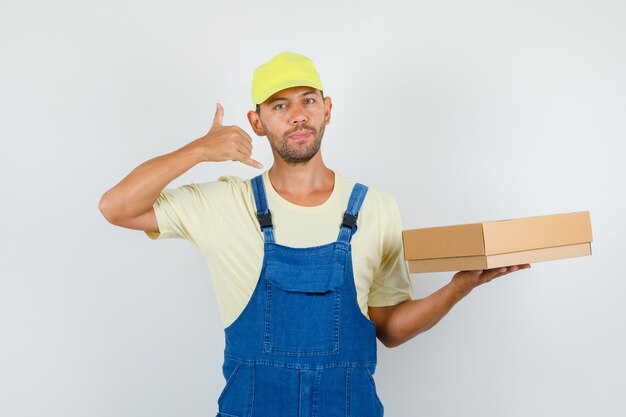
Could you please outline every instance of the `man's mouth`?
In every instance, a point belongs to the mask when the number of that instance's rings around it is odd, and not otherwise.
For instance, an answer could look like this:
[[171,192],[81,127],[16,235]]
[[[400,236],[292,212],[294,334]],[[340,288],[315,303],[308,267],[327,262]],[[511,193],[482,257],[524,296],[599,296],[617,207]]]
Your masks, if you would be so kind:
[[299,130],[295,132],[288,136],[291,139],[297,140],[300,139],[304,139],[311,135],[311,131],[307,130]]

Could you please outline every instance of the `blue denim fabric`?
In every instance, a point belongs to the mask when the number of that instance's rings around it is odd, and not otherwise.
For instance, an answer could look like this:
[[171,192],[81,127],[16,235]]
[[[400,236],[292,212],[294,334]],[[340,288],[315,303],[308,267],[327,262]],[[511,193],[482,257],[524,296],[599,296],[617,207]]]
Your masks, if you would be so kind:
[[[218,417],[382,417],[384,408],[378,397],[373,376],[376,366],[376,325],[361,313],[357,300],[353,274],[350,239],[358,228],[341,224],[337,241],[316,247],[294,248],[276,244],[271,223],[262,227],[264,235],[264,258],[260,277],[250,300],[238,318],[225,329],[225,345],[223,369],[226,384],[218,399]],[[257,213],[261,215],[269,213],[262,176],[252,179]],[[356,216],[367,192],[367,187],[357,183],[352,191],[346,214]]]

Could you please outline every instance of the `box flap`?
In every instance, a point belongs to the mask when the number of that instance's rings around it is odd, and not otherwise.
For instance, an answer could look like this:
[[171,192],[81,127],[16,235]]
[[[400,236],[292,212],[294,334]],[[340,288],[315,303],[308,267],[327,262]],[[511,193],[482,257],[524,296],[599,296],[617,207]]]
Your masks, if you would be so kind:
[[583,243],[592,241],[590,217],[588,211],[531,217],[489,222],[483,222],[485,250],[485,255],[499,254],[520,251]]
[[484,255],[484,250],[483,229],[480,223],[452,226],[447,226],[427,228],[408,230],[402,231],[405,255],[405,259],[424,259],[455,256],[471,256]]

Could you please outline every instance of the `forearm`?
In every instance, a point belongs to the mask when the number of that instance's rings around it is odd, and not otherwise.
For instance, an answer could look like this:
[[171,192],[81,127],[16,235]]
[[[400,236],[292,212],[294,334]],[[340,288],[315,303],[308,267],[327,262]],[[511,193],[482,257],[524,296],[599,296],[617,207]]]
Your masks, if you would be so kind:
[[141,215],[151,208],[162,190],[171,182],[194,166],[202,161],[200,152],[193,142],[173,152],[153,158],[139,165],[115,186],[102,195],[99,206],[100,210],[108,220],[114,222],[119,219],[130,218]]
[[377,326],[377,335],[386,346],[395,347],[409,340],[419,334],[433,327],[451,310],[454,305],[478,286],[517,270],[530,268],[530,264],[521,264],[507,267],[470,271],[459,271],[452,278],[451,282],[429,296],[423,299],[408,301],[391,307],[386,311],[375,313],[378,319]]
[[[223,126],[222,122],[224,111],[222,106],[218,103],[212,125],[208,133],[202,137],[175,151],[152,159],[140,165],[115,186],[106,192],[101,198],[99,205],[99,209],[108,221],[115,224],[119,224],[125,220],[134,219],[146,213],[152,208],[160,193],[169,183],[197,164],[204,162],[217,162],[229,160],[238,161],[259,169],[263,167],[258,161],[251,159],[252,147],[252,141],[249,135],[237,126]],[[143,223],[142,227],[155,227],[154,224],[147,226]]]
[[384,336],[386,340],[386,345],[390,347],[395,347],[411,339],[421,333],[428,330],[438,323],[452,308],[455,304],[463,298],[470,292],[470,288],[458,285],[454,280],[430,295],[426,298],[408,301],[395,306],[389,317],[386,328],[389,331]]

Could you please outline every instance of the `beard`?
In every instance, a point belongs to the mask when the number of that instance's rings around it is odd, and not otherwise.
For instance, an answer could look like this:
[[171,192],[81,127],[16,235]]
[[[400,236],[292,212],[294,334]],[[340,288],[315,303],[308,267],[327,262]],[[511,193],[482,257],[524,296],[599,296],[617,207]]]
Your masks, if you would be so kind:
[[[305,124],[300,124],[286,132],[280,137],[275,133],[270,131],[263,125],[271,147],[286,163],[293,165],[304,164],[313,158],[319,152],[325,129],[325,124],[323,121],[318,128]],[[299,144],[293,143],[288,136],[297,131],[303,129],[309,131],[313,139],[308,139],[305,143]]]

